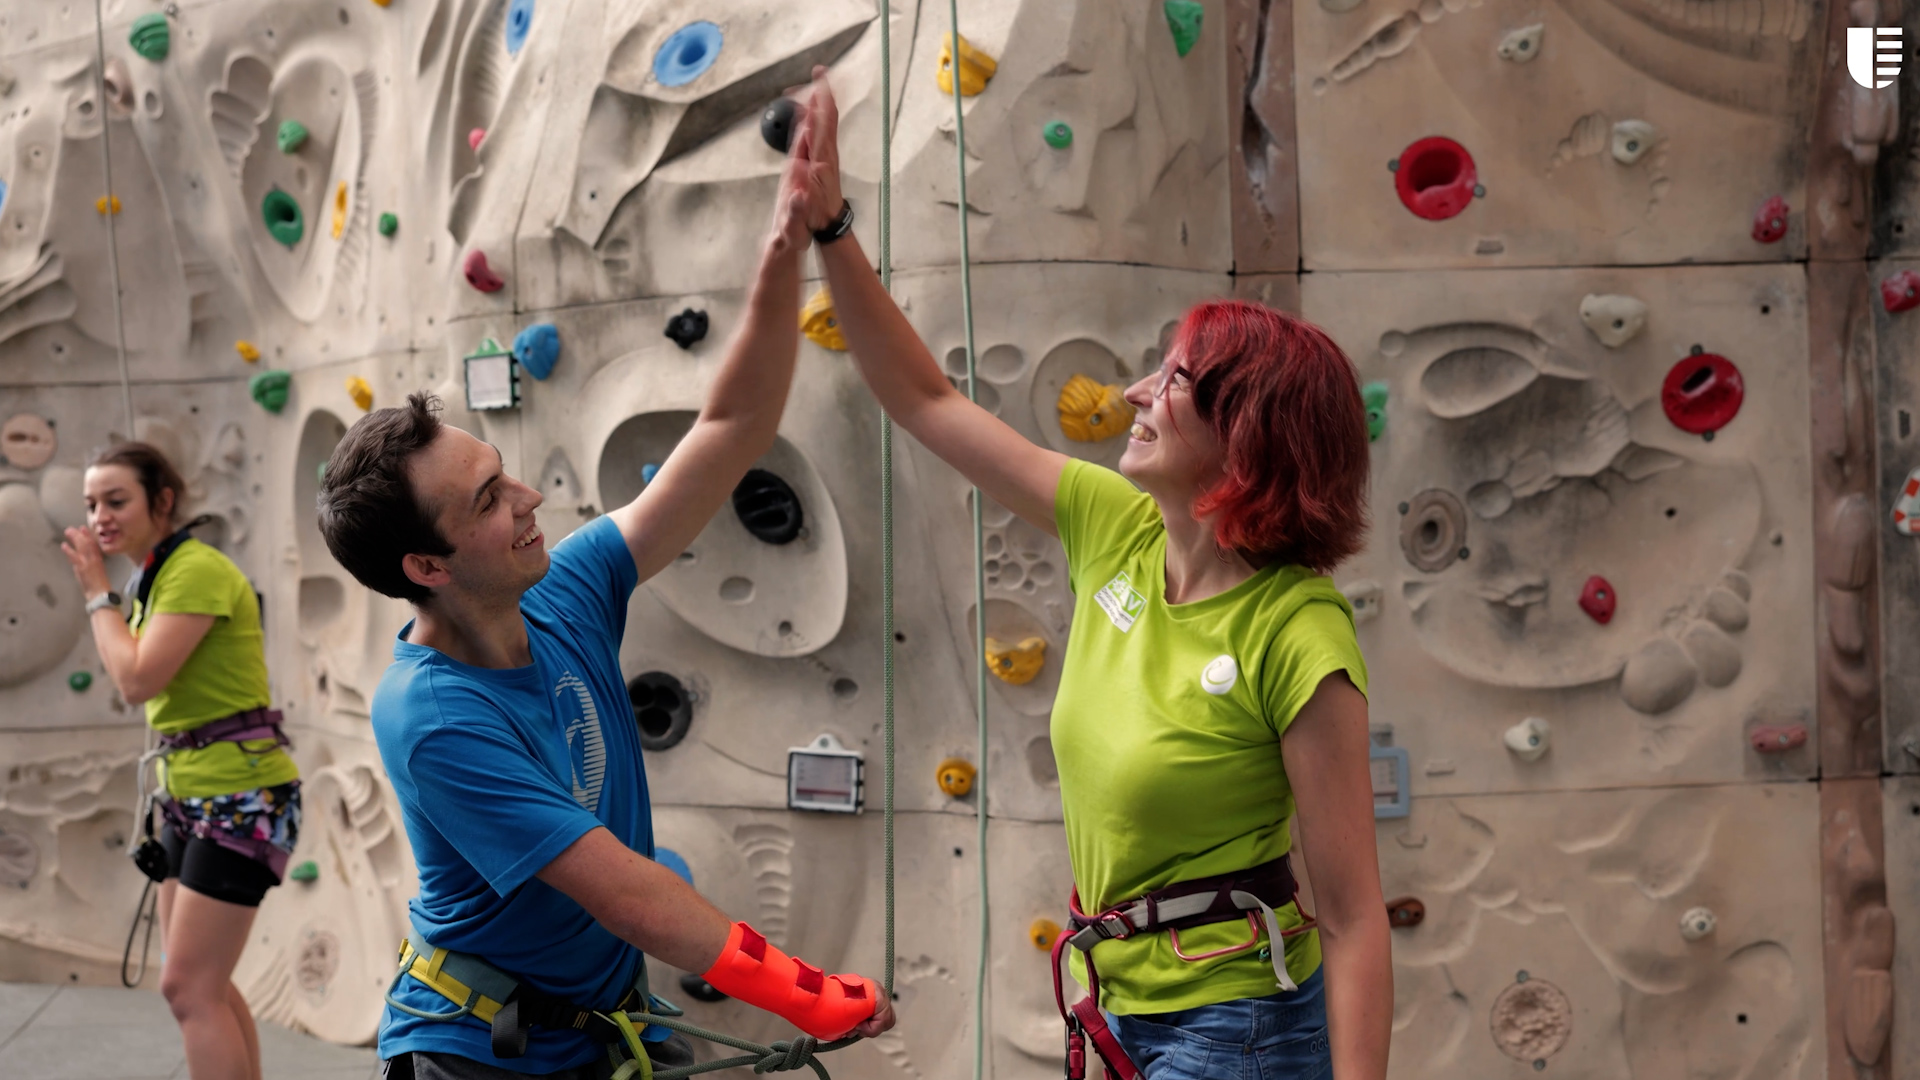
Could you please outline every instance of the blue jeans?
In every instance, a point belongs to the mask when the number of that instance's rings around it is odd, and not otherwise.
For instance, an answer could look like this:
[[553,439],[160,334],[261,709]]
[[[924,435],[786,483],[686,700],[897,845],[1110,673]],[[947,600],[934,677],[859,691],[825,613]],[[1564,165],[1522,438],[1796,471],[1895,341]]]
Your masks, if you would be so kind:
[[1318,970],[1294,992],[1237,1000],[1170,1013],[1110,1016],[1110,1023],[1121,1044],[1148,1080],[1315,1080],[1332,1075],[1322,974]]

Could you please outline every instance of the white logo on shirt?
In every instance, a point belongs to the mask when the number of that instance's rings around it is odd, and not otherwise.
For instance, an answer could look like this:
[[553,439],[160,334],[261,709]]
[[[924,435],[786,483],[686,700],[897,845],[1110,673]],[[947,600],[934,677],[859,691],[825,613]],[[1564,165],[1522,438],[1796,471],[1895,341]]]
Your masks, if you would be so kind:
[[1113,624],[1123,633],[1128,631],[1144,611],[1146,604],[1144,596],[1133,588],[1129,575],[1122,571],[1105,586],[1095,594],[1095,600]]
[[[568,723],[563,730],[571,760],[573,797],[588,812],[596,812],[604,780],[606,753],[597,709],[586,684],[568,671],[556,684],[554,692],[556,697],[572,689],[582,714]],[[580,741],[580,750],[575,752],[576,735]]]
[[1223,695],[1229,692],[1237,682],[1238,671],[1236,662],[1232,656],[1223,654],[1213,659],[1204,667],[1200,677],[1201,685],[1206,692],[1215,695]]

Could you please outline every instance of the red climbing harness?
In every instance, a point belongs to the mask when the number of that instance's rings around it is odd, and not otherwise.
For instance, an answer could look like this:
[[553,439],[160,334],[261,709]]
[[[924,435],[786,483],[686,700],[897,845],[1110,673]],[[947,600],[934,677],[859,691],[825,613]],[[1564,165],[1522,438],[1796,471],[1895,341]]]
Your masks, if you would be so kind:
[[[1140,1080],[1144,1075],[1129,1058],[1099,1008],[1099,982],[1092,951],[1101,941],[1126,939],[1139,934],[1167,931],[1177,957],[1192,962],[1241,952],[1259,946],[1263,919],[1270,943],[1311,930],[1315,921],[1308,915],[1300,926],[1282,932],[1270,897],[1277,897],[1282,908],[1296,899],[1298,888],[1287,855],[1247,870],[1176,883],[1090,916],[1082,912],[1076,888],[1070,898],[1071,932],[1059,935],[1052,948],[1055,1000],[1067,1028],[1067,1080],[1086,1080],[1087,1070],[1086,1044],[1090,1039],[1111,1080]],[[1251,934],[1245,943],[1190,956],[1181,949],[1178,931],[1199,926],[1238,921],[1245,918]],[[1066,1002],[1061,960],[1069,944],[1085,956],[1088,994],[1070,1007]],[[1284,948],[1274,944],[1270,955],[1281,991],[1297,990],[1285,969]]]

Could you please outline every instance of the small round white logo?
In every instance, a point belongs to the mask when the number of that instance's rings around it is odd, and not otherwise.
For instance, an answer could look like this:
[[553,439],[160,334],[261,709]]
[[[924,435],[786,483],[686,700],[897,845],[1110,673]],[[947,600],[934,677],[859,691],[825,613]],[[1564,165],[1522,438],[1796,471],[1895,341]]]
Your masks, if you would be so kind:
[[1229,692],[1236,684],[1238,675],[1237,664],[1232,656],[1223,654],[1215,658],[1206,665],[1201,674],[1202,687],[1210,694],[1223,695]]

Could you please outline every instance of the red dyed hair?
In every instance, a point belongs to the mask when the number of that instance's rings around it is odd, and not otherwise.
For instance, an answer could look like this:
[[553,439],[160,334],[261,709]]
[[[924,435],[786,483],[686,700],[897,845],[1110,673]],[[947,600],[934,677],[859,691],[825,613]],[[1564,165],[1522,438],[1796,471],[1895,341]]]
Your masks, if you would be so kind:
[[1216,540],[1223,547],[1261,560],[1295,564],[1326,574],[1362,547],[1367,527],[1368,444],[1365,409],[1352,362],[1322,329],[1304,320],[1258,304],[1226,300],[1198,303],[1182,320],[1170,346],[1190,384],[1197,413],[1225,449],[1224,479],[1199,497],[1193,510],[1198,519],[1214,515]]

